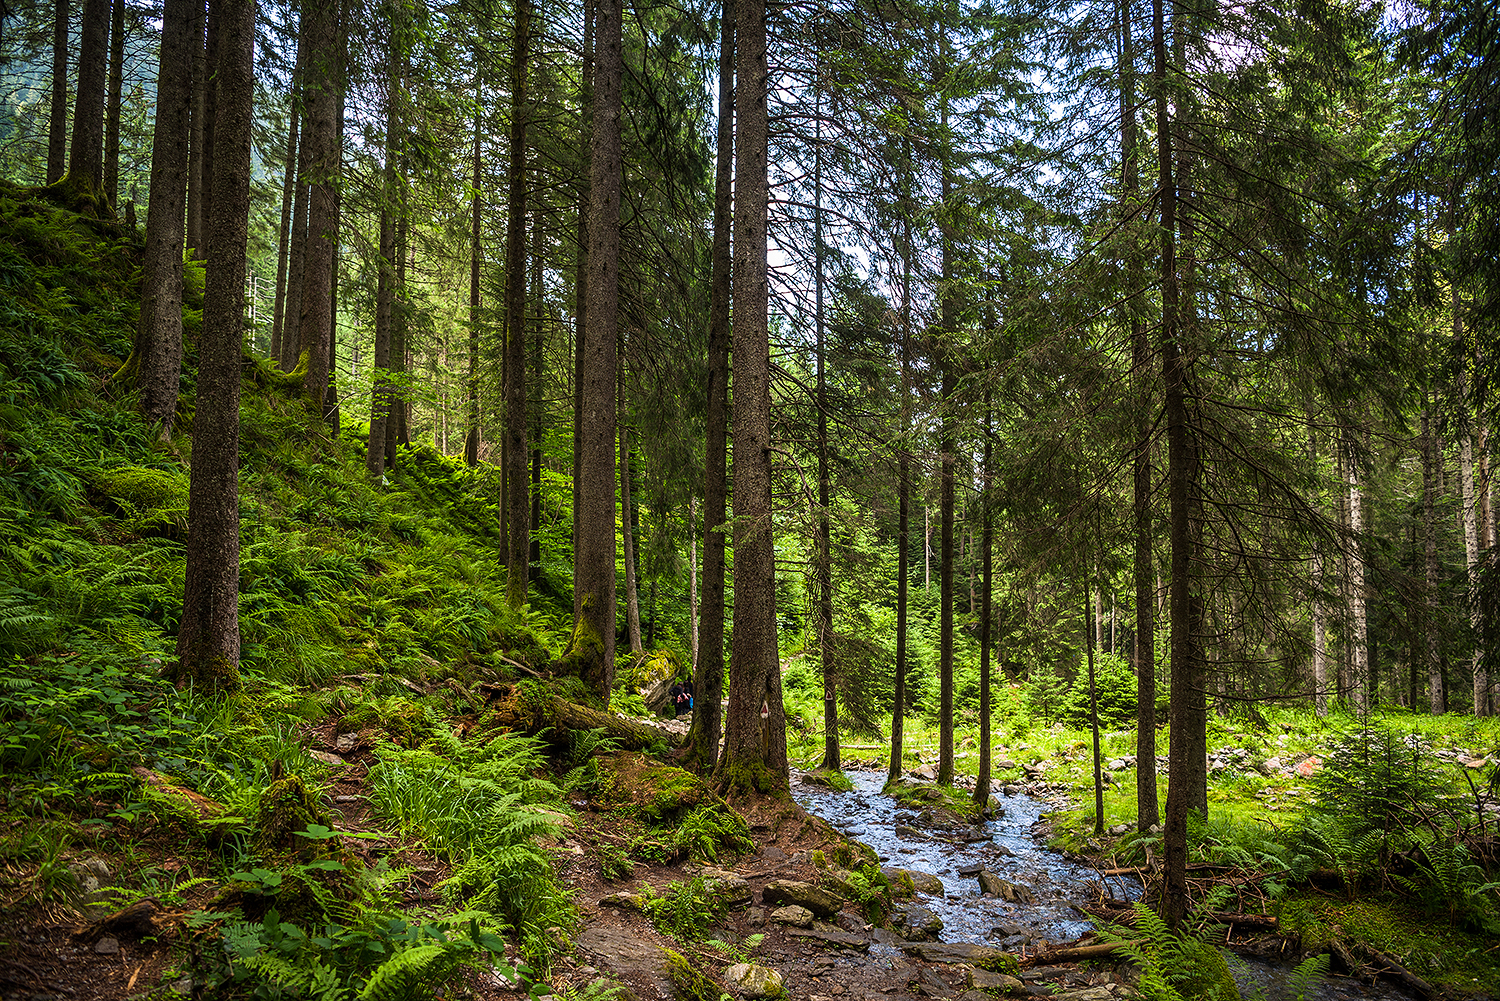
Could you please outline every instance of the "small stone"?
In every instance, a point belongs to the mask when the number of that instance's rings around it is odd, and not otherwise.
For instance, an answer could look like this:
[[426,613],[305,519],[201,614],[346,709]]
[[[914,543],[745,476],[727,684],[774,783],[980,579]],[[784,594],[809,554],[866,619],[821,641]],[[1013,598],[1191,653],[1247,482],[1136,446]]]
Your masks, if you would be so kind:
[[96,954],[103,955],[117,955],[120,951],[120,944],[117,938],[106,936],[100,939],[95,945],[93,950]]
[[1118,837],[1129,833],[1132,829],[1132,825],[1128,823],[1123,823],[1111,826],[1108,830],[1109,835]]
[[363,797],[351,794],[336,795],[334,798],[335,803],[342,803],[346,804],[359,802]]
[[770,918],[773,922],[805,928],[812,927],[813,913],[807,908],[800,905],[792,904],[777,908],[771,912]]
[[607,895],[599,900],[599,906],[612,907],[624,910],[631,910],[644,913],[645,905],[644,895],[627,892]]
[[331,753],[319,750],[311,750],[308,755],[318,761],[335,766],[343,766],[347,763],[339,756]]
[[359,741],[359,734],[356,732],[352,732],[338,735],[335,740],[335,749],[341,753],[347,753],[352,751]]
[[173,982],[168,988],[172,993],[184,996],[191,996],[194,984],[192,978],[185,977]]
[[771,968],[748,963],[738,963],[727,968],[723,974],[726,984],[734,988],[746,998],[766,998],[781,995],[783,988],[783,978],[779,972]]

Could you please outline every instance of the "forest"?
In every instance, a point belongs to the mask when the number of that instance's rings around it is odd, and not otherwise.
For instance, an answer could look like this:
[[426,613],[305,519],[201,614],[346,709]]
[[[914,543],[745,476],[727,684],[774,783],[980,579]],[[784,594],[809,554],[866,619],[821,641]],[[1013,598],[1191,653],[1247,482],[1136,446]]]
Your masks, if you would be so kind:
[[1251,0],[1190,5],[1156,0],[724,0],[719,4],[608,0],[0,0],[0,998],[694,998],[831,997],[1344,998],[1322,982],[1365,980],[1383,997],[1480,998],[1500,993],[1500,667],[1500,571],[1488,449],[1500,324],[1500,14],[1471,0]]

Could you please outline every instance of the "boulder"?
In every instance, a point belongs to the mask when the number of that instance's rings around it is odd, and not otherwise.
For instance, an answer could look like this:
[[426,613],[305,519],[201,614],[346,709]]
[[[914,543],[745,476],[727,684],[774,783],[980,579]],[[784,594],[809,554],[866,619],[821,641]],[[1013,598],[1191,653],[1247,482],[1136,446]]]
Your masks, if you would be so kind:
[[1036,899],[1033,893],[1027,888],[1004,879],[985,868],[977,874],[981,892],[1016,904],[1035,904]]
[[770,920],[777,923],[802,928],[808,928],[812,926],[814,915],[809,909],[800,905],[793,904],[777,908],[770,913]]
[[781,974],[774,969],[750,963],[737,963],[727,968],[723,974],[725,983],[746,998],[767,998],[780,996],[783,992],[783,979]]
[[909,879],[915,891],[936,896],[944,896],[945,888],[941,880],[935,875],[917,870],[911,870],[892,867],[882,868],[882,873],[890,883],[894,885],[903,882],[902,876]]
[[608,895],[600,899],[599,906],[612,907],[624,910],[630,910],[643,913],[645,911],[646,899],[643,895],[629,892],[622,892]]
[[966,978],[965,983],[966,988],[983,991],[989,994],[1006,994],[1018,992],[1025,984],[1016,977],[966,965],[964,969]]
[[831,917],[843,907],[844,899],[828,890],[803,881],[789,880],[772,880],[762,891],[762,901],[770,905],[796,904],[805,907],[818,917]]
[[889,917],[893,928],[906,941],[935,941],[943,928],[943,921],[934,911],[920,904],[907,902],[895,905]]
[[905,952],[928,962],[954,964],[965,963],[978,967],[991,968],[1015,962],[1013,955],[995,947],[971,943],[911,942],[902,947]]
[[750,904],[753,899],[753,892],[747,880],[733,872],[714,868],[705,868],[701,873],[708,894],[728,908],[737,908]]

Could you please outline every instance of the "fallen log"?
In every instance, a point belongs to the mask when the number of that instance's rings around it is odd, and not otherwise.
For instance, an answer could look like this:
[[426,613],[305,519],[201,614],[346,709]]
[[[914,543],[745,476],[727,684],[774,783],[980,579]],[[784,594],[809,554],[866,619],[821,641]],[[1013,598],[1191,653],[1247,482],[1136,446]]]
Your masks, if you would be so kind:
[[1118,942],[1097,942],[1084,945],[1062,946],[1046,949],[1020,960],[1019,965],[1027,968],[1039,965],[1045,966],[1060,962],[1096,959],[1112,955],[1128,947],[1140,945],[1139,942],[1122,941]]
[[1378,976],[1384,976],[1401,984],[1424,999],[1440,999],[1448,996],[1445,992],[1410,971],[1393,957],[1363,943],[1334,940],[1329,943],[1328,949],[1335,956],[1351,975],[1373,980]]
[[[1193,913],[1192,917],[1228,925],[1236,925],[1247,928],[1272,929],[1279,927],[1279,919],[1272,915],[1255,914],[1217,911],[1219,912]],[[1112,923],[1128,926],[1134,926],[1135,916],[1133,909],[1123,909],[1086,905],[1074,905],[1076,910]]]
[[494,720],[504,728],[534,735],[549,730],[560,736],[573,731],[602,728],[618,741],[621,747],[630,750],[641,750],[655,744],[680,745],[684,735],[645,720],[631,718],[577,704],[553,695],[538,687],[483,684],[477,688],[495,708]]

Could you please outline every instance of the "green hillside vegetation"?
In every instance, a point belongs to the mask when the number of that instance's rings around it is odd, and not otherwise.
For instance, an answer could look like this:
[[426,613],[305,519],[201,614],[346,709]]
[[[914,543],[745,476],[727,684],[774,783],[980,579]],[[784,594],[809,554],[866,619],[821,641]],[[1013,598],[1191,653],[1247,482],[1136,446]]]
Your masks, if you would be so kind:
[[[85,858],[106,858],[113,876],[97,907],[148,896],[184,913],[197,942],[166,975],[189,974],[227,997],[330,996],[422,996],[461,968],[490,958],[544,973],[577,924],[576,903],[556,875],[552,846],[571,828],[608,879],[629,876],[638,859],[724,858],[751,845],[748,828],[701,781],[652,757],[626,756],[604,730],[510,734],[497,724],[504,699],[527,690],[565,648],[571,623],[570,584],[545,567],[524,613],[509,612],[498,556],[497,471],[412,447],[377,489],[364,477],[362,427],[332,439],[310,424],[296,381],[253,354],[244,356],[240,485],[242,690],[226,697],[176,689],[160,678],[181,609],[193,403],[190,375],[173,434],[155,438],[117,382],[131,352],[140,233],[85,218],[7,186],[0,196],[0,770],[0,906],[45,920],[83,908],[76,868]],[[1193,859],[1236,890],[1210,893],[1208,909],[1272,913],[1308,949],[1351,938],[1401,958],[1419,974],[1458,990],[1500,990],[1490,943],[1500,930],[1493,857],[1463,846],[1496,843],[1472,804],[1498,772],[1465,770],[1431,751],[1500,747],[1497,720],[1389,712],[1318,719],[1304,710],[1266,710],[1214,721],[1209,746],[1245,754],[1210,780],[1211,821],[1192,830]],[[1014,761],[997,782],[1018,781],[1029,764],[1085,804],[1092,788],[1087,687],[1074,676],[1049,670],[997,686],[995,757]],[[1132,833],[1097,837],[1091,805],[1056,812],[1054,833],[1062,846],[1151,873],[1160,838]],[[821,759],[821,683],[806,658],[791,657],[784,672],[794,764],[814,768]],[[1122,658],[1101,654],[1098,695],[1106,758],[1132,754],[1135,682]],[[345,734],[368,753],[368,810],[327,802],[344,769],[316,749]],[[879,767],[887,679],[876,669],[868,707],[845,714],[845,743]],[[975,772],[976,654],[966,637],[958,656],[959,771]],[[568,805],[582,796],[633,824],[630,848],[594,840]],[[712,909],[689,889],[649,904],[670,927],[698,927]],[[909,723],[907,765],[934,760],[936,719],[924,713]],[[1135,823],[1133,780],[1109,788],[1102,827]],[[1262,772],[1267,760],[1319,754],[1327,760],[1309,777]],[[188,266],[188,374],[202,288],[201,269]],[[431,865],[441,874],[428,901],[412,904],[410,873]],[[625,652],[616,703],[642,711],[626,669],[637,661]],[[567,494],[551,489],[552,524],[568,524]],[[917,704],[932,661],[918,639]],[[576,679],[559,680],[556,695],[588,701]]]

